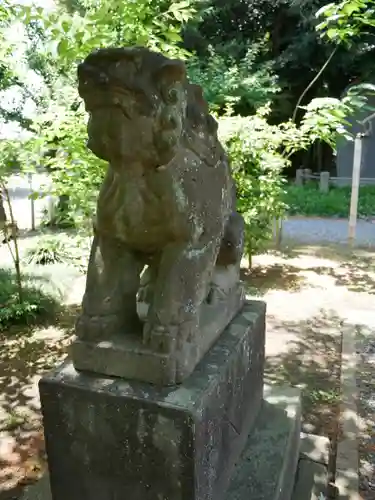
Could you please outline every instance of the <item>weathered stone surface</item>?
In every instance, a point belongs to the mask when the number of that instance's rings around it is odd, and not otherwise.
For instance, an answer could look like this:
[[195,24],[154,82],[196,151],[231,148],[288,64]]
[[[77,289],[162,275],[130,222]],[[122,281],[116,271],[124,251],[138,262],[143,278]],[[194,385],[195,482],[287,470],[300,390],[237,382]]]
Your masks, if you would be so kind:
[[249,435],[248,440],[233,475],[226,500],[290,500],[293,488],[299,455],[301,420],[301,403],[300,390],[283,387],[265,386],[264,401],[253,430]]
[[[325,494],[328,480],[327,469],[327,438],[301,433],[299,460],[295,474],[296,460],[298,453],[298,434],[300,409],[298,392],[282,387],[272,388],[266,387],[265,394],[265,401],[247,441],[246,446],[237,464],[229,490],[225,496],[225,500],[257,500],[262,499],[273,500],[277,499],[290,500],[320,500],[320,493]],[[21,500],[51,500],[48,474],[36,485],[28,489]]]
[[[187,343],[182,351],[177,351],[175,357],[167,353],[156,352],[149,347],[144,345],[139,335],[113,336],[109,339],[90,342],[78,339],[71,345],[71,357],[76,369],[129,379],[136,380],[162,385],[169,385],[182,382],[194,369],[198,361],[213,343],[225,327],[242,307],[245,300],[245,295],[242,285],[219,306],[212,304],[205,304],[202,310],[202,319],[200,323],[201,338],[199,343]],[[154,340],[158,340],[155,334]]]
[[327,467],[323,464],[312,461],[308,459],[301,459],[299,462],[295,485],[293,493],[292,500],[320,500],[327,497],[328,477]]
[[[295,487],[294,485],[292,500],[321,500],[320,494],[327,490],[327,467],[324,465],[303,457],[301,454],[298,464],[297,471],[295,477]],[[47,473],[38,483],[26,489],[20,500],[52,500],[49,484],[49,477]],[[225,500],[252,500],[244,490],[244,496],[240,497],[235,491],[231,490],[227,496],[226,494]],[[251,462],[246,462],[246,467],[251,467]],[[241,463],[238,467],[242,467]]]
[[40,389],[53,500],[209,500],[220,500],[224,497],[232,469],[245,443],[261,404],[262,399],[265,332],[265,303],[258,301],[247,303],[242,312],[232,322],[196,368],[192,375],[179,386],[158,388],[153,385],[110,378],[101,378],[76,371],[71,363],[66,364],[41,380]]
[[[227,307],[239,286],[239,270],[244,244],[244,220],[236,211],[235,187],[226,155],[217,138],[217,123],[210,115],[200,87],[189,83],[183,61],[170,59],[144,48],[135,47],[119,49],[101,49],[89,55],[78,68],[79,92],[89,113],[88,132],[88,147],[100,158],[110,163],[99,195],[94,239],[89,262],[82,314],[77,322],[76,332],[81,342],[76,351],[80,354],[84,348],[82,342],[108,342],[117,347],[117,336],[140,336],[150,355],[139,361],[140,379],[144,379],[144,364],[153,352],[158,358],[153,364],[153,370],[163,371],[158,378],[172,384],[188,375],[210,346],[202,333],[206,306]],[[146,321],[143,325],[137,313],[137,297],[139,293],[149,304]],[[132,377],[136,375],[134,359],[130,363],[128,349],[120,348],[117,358],[132,366]],[[218,337],[238,310],[238,306],[223,322],[210,329]],[[147,288],[140,287],[140,276],[147,265]],[[93,372],[105,366],[91,355]],[[81,355],[73,354],[75,368],[83,368]],[[164,355],[172,369],[166,370],[160,360]]]

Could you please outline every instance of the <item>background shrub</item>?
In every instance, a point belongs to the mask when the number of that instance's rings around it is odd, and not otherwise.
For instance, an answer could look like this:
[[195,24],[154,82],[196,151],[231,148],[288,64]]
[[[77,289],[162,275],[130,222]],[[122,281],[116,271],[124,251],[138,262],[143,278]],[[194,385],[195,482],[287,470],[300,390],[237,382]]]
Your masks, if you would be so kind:
[[286,207],[284,199],[284,185],[285,181],[282,176],[282,171],[288,161],[280,152],[280,147],[284,139],[278,127],[269,125],[262,114],[258,114],[251,117],[244,118],[238,117],[225,118],[220,121],[220,136],[227,150],[232,167],[233,174],[237,185],[238,209],[244,216],[246,227],[246,253],[250,256],[264,248],[272,235],[272,223],[274,218],[282,216]]
[[0,269],[0,332],[12,325],[17,324],[27,324],[55,311],[57,307],[57,300],[54,296],[43,291],[41,279],[34,277],[23,275],[23,301],[19,302],[18,287],[15,273],[9,270]]
[[[286,187],[284,200],[288,208],[288,214],[294,215],[344,217],[348,217],[350,208],[351,186],[339,187],[332,187],[328,193],[320,193],[317,183],[312,183],[302,186],[298,186],[290,185]],[[358,215],[364,217],[370,217],[375,215],[375,186],[362,186],[359,193],[358,210]]]

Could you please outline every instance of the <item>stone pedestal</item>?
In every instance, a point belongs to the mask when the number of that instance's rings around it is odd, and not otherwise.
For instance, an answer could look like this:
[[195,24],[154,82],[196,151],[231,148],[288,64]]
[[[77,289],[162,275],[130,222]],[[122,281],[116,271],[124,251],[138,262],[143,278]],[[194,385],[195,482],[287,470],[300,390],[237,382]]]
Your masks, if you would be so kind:
[[[245,301],[245,293],[243,284],[238,284],[224,299],[212,304],[202,304],[198,336],[188,341],[180,341],[179,348],[171,352],[167,349],[159,351],[153,346],[144,345],[141,332],[124,335],[118,334],[104,340],[90,341],[76,339],[71,346],[71,358],[76,369],[105,376],[114,376],[129,380],[135,380],[160,385],[174,385],[181,382],[192,373],[198,363],[226,327],[242,308]],[[162,334],[159,340],[164,345],[169,345],[172,341]]]
[[241,454],[260,408],[262,400],[265,334],[265,303],[258,301],[247,303],[206,355],[190,377],[178,386],[159,389],[149,384],[95,376],[77,372],[71,363],[67,363],[41,380],[40,389],[53,500],[220,500],[224,498],[235,463]]
[[[282,386],[265,386],[262,407],[231,477],[230,485],[223,500],[317,500],[321,498],[328,498],[330,489],[329,484],[328,464],[333,457],[329,457],[330,443],[328,438],[300,433],[301,423],[301,403],[300,390]],[[48,475],[45,475],[41,481],[27,489],[21,500],[52,500]]]

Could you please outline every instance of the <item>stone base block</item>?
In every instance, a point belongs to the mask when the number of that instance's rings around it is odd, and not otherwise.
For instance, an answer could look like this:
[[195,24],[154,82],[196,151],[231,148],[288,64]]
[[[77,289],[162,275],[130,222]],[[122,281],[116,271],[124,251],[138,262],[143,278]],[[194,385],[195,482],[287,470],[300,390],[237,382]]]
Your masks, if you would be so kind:
[[[202,307],[198,337],[185,342],[174,351],[170,352],[164,349],[160,352],[156,351],[154,345],[148,346],[144,345],[142,337],[139,333],[124,335],[119,334],[103,341],[89,341],[76,339],[71,346],[71,357],[76,369],[103,375],[138,380],[159,385],[173,385],[180,383],[190,375],[198,363],[227,326],[239,313],[245,303],[245,293],[244,288],[241,284],[236,287],[221,301],[211,304],[205,303]],[[161,339],[154,339],[154,343],[163,345],[171,342],[163,336]]]
[[[323,437],[306,434],[299,435],[300,423],[300,412],[301,408],[299,391],[284,387],[266,387],[263,404],[240,458],[233,473],[230,486],[225,496],[225,500],[319,500],[327,495],[328,477],[327,471],[329,447],[329,440]],[[48,474],[41,481],[26,490],[21,500],[51,500]],[[119,496],[120,500],[127,500],[127,496]]]
[[241,312],[232,322],[196,368],[192,375],[179,386],[160,388],[149,384],[95,376],[76,371],[71,363],[65,364],[40,381],[40,390],[53,500],[219,500],[224,499],[233,468],[245,444],[259,410],[262,401],[265,334],[265,303],[254,301],[245,304]]
[[249,436],[232,478],[228,495],[226,500],[290,500],[293,492],[300,450],[301,410],[300,390],[287,387],[265,386],[264,401],[252,432]]
[[292,500],[321,500],[327,498],[328,480],[328,474],[327,467],[322,464],[314,462],[310,460],[301,459],[299,462],[295,485]]

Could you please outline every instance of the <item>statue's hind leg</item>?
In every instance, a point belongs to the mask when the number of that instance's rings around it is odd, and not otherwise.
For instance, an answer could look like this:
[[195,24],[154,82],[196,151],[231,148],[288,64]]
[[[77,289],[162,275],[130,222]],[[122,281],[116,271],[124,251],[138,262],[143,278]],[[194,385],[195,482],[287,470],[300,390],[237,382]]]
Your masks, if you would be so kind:
[[99,235],[95,235],[91,251],[87,275],[86,287],[82,307],[82,313],[76,324],[76,333],[79,338],[86,340],[103,339],[108,338],[115,334],[122,334],[131,333],[141,328],[136,308],[136,295],[139,287],[140,275],[144,264],[119,240]]
[[219,251],[216,264],[223,267],[236,264],[240,265],[244,249],[244,240],[245,224],[242,215],[235,211],[230,216],[226,224],[223,238],[221,242],[220,251]]
[[243,217],[237,212],[233,212],[229,218],[225,227],[224,235],[219,250],[209,292],[207,298],[207,303],[215,303],[225,298],[239,283],[239,278],[241,261],[244,249],[244,234],[245,226]]
[[190,342],[197,333],[199,322],[200,309],[207,294],[221,239],[220,235],[210,237],[207,235],[198,242],[191,244],[172,244],[165,248],[160,260],[153,298],[144,331],[144,342],[154,350],[167,353],[178,349],[178,343]]

